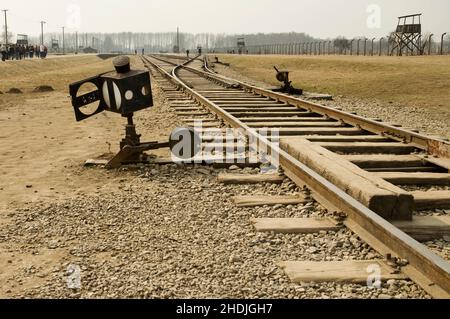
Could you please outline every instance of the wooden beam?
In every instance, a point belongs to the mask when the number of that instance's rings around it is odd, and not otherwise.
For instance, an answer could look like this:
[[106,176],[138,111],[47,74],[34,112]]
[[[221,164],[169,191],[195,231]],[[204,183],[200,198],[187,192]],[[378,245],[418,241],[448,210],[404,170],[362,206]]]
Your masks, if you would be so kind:
[[305,117],[310,116],[315,118],[316,114],[310,112],[306,112],[298,110],[296,112],[270,111],[248,111],[244,110],[246,111],[231,111],[229,112],[230,114],[243,120],[248,117],[277,117],[298,116]]
[[292,282],[298,283],[307,282],[332,282],[345,283],[366,284],[370,274],[374,272],[374,267],[378,268],[381,272],[381,280],[386,281],[391,279],[402,280],[408,279],[405,275],[400,273],[398,274],[394,273],[393,269],[384,262],[385,261],[332,261],[331,262],[291,261],[279,263]]
[[445,169],[450,173],[450,159],[448,158],[439,158],[426,155],[415,155],[418,157],[429,163],[439,166]]
[[301,204],[307,202],[304,197],[300,195],[290,196],[276,196],[258,195],[253,196],[236,196],[232,198],[235,204],[239,207],[248,207],[263,206],[268,205],[266,206],[285,205],[296,205]]
[[342,127],[337,128],[280,128],[278,129],[280,136],[293,136],[316,135],[352,135],[361,134],[364,132],[357,128],[348,127],[350,128]]
[[333,135],[331,136],[305,136],[304,138],[312,142],[385,142],[389,141],[389,138],[384,137],[375,135],[353,135],[345,136]]
[[291,234],[298,234],[317,233],[321,231],[338,231],[341,227],[337,226],[337,222],[330,218],[259,218],[257,219],[252,219],[251,221],[255,227],[258,232],[269,232]]
[[269,127],[273,128],[282,127],[343,127],[341,123],[337,122],[327,121],[329,122],[310,122],[312,121],[302,122],[299,121],[295,122],[280,122],[275,119],[271,122],[256,122],[248,123],[246,124],[250,127]]
[[336,154],[302,138],[285,140],[281,139],[281,148],[306,165],[343,190],[354,198],[374,211],[387,220],[411,220],[414,204],[414,199],[410,194],[402,189],[391,184],[371,173],[365,171]]
[[278,184],[282,184],[285,178],[285,177],[278,174],[256,174],[252,175],[240,174],[227,174],[221,173],[218,177],[218,181],[225,184],[252,184],[265,183]]
[[391,167],[389,168],[398,167],[406,167],[404,166],[413,167],[417,167],[424,166],[425,162],[421,159],[414,155],[369,155],[343,155],[343,157],[353,163],[362,168],[374,168]]
[[408,144],[393,142],[388,142],[386,143],[382,142],[378,143],[364,142],[354,142],[350,143],[340,142],[320,142],[319,145],[331,151],[338,152],[352,153],[367,154],[377,154],[381,153],[392,154],[396,154],[400,155],[409,154],[415,151],[417,149],[413,146]]
[[450,209],[450,191],[430,191],[426,192],[420,191],[415,191],[410,193],[414,196],[415,201],[415,205],[417,210],[440,209]]
[[419,167],[407,167],[395,168],[397,167],[391,168],[368,168],[364,169],[370,172],[395,172],[416,173],[420,172],[427,173],[438,173],[441,171],[439,167],[426,166],[423,166]]
[[450,174],[444,173],[413,173],[391,172],[378,172],[373,174],[391,183],[398,185],[450,185]]
[[304,117],[292,116],[290,117],[253,117],[245,118],[241,121],[244,123],[263,122],[274,122],[272,121],[281,122],[296,122],[300,121],[305,122],[325,122],[330,120],[324,117]]
[[291,113],[301,114],[301,110],[299,113],[299,109],[295,107],[282,107],[284,106],[276,107],[272,107],[266,106],[268,107],[260,106],[253,106],[247,105],[249,106],[241,106],[223,107],[224,110],[231,113],[234,112],[251,112],[249,111],[256,112],[293,112]]

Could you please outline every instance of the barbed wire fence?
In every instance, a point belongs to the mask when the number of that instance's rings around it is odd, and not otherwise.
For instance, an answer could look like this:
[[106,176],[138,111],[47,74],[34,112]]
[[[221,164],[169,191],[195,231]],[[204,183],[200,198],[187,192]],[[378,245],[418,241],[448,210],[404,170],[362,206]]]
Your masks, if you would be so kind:
[[255,55],[339,55],[362,56],[397,56],[401,55],[406,56],[411,55],[450,55],[450,32],[446,32],[437,40],[434,34],[422,35],[420,49],[416,49],[411,52],[401,51],[402,55],[399,50],[395,48],[395,44],[392,39],[388,37],[374,38],[339,39],[341,38],[330,40],[293,43],[268,44],[264,45],[248,45],[243,48],[238,46],[213,48],[212,53],[244,54]]

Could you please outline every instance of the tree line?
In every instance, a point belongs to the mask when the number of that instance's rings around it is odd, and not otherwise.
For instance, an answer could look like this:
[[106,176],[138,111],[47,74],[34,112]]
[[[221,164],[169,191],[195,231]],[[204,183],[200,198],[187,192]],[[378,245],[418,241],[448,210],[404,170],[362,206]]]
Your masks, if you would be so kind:
[[[266,34],[262,33],[252,34],[223,34],[201,33],[197,34],[185,33],[180,33],[177,40],[177,32],[155,33],[141,33],[123,32],[119,33],[66,33],[64,37],[64,45],[67,53],[68,52],[90,47],[101,52],[120,52],[127,53],[143,49],[147,52],[172,52],[179,41],[181,53],[187,50],[195,50],[198,46],[211,49],[219,47],[229,47],[237,45],[238,38],[244,38],[246,45],[257,45],[274,44],[282,42],[301,42],[318,40],[307,34],[294,32],[286,33],[274,33]],[[44,43],[51,49],[52,43],[58,43],[60,50],[63,45],[62,33],[46,33],[44,36]],[[40,36],[29,37],[30,43],[40,43]]]

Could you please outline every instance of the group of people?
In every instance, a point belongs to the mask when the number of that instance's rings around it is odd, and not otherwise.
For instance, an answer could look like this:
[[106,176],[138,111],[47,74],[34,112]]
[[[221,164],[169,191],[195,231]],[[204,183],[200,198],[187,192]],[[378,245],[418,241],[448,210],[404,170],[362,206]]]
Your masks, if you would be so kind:
[[30,45],[23,45],[15,44],[7,45],[2,44],[0,48],[1,56],[2,61],[11,60],[20,60],[28,58],[44,58],[47,56],[48,50],[45,45],[38,45],[34,46]]

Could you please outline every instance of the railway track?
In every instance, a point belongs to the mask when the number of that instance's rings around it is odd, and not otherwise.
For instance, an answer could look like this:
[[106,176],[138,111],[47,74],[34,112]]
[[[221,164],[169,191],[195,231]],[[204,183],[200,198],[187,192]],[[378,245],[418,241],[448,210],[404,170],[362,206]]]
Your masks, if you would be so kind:
[[[415,282],[435,298],[450,298],[450,264],[419,242],[449,235],[448,216],[433,216],[437,209],[450,209],[450,143],[442,139],[436,139],[393,125],[347,113],[335,108],[327,107],[282,94],[276,93],[215,74],[211,69],[207,59],[196,58],[180,62],[180,58],[154,56],[141,58],[162,87],[173,108],[189,127],[202,120],[202,139],[205,144],[212,143],[212,128],[224,134],[227,127],[245,130],[251,139],[264,146],[269,155],[278,155],[284,174],[300,187],[307,187],[311,192],[312,197],[330,212],[338,212],[343,219],[343,224],[387,259],[387,263]],[[284,266],[290,278],[298,279],[298,264],[287,262]],[[279,129],[280,142],[261,133],[261,129]],[[267,221],[271,231],[285,231],[278,221]],[[246,147],[242,157],[248,158],[252,150],[251,145]],[[290,224],[303,223],[307,221],[289,220]],[[301,232],[301,226],[289,231]],[[224,138],[223,143],[230,142]]]

